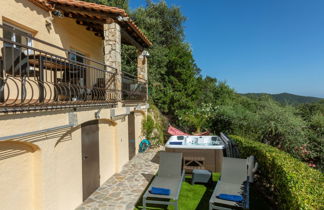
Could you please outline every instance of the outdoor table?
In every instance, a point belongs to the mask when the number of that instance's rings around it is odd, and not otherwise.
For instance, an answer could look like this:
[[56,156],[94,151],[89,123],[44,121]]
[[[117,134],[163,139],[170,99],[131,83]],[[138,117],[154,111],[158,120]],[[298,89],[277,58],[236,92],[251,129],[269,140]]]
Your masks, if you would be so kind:
[[65,61],[62,59],[57,58],[53,58],[53,56],[44,54],[37,54],[35,55],[29,55],[29,64],[36,67],[49,70],[66,71],[72,71],[74,72],[72,73],[77,73],[73,71],[84,71],[86,70],[86,67],[82,66],[82,65],[75,62]]
[[208,170],[198,169],[194,169],[192,172],[192,183],[190,184],[194,185],[196,182],[201,183],[207,183],[211,182],[212,178],[212,172]]
[[[82,74],[83,74],[85,75],[86,67],[80,65],[82,64],[73,63],[68,60],[64,61],[64,59],[56,58],[50,55],[46,54],[34,54],[28,56],[28,61],[30,66],[39,68],[38,77],[40,85],[39,84],[40,97],[40,101],[44,101],[44,88],[42,84],[44,81],[44,69],[56,72],[58,71],[62,72],[63,71],[67,78],[66,78],[64,82],[70,82],[70,81],[72,77],[77,78],[82,78]],[[54,82],[56,83],[58,82],[56,73],[54,73]]]

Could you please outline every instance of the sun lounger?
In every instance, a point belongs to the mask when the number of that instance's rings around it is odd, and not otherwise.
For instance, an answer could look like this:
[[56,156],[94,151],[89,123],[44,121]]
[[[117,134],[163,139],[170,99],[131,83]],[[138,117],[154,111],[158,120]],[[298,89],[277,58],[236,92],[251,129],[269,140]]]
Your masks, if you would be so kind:
[[[182,153],[166,152],[160,152],[160,162],[158,174],[154,178],[152,182],[144,194],[143,199],[143,209],[146,209],[147,204],[153,204],[174,205],[176,210],[178,208],[178,200],[181,188],[182,182],[184,179],[184,172],[182,169]],[[159,191],[163,193],[158,194],[155,192],[159,192]],[[165,193],[169,190],[169,194]]]
[[221,140],[224,142],[225,146],[225,156],[228,157],[232,157],[237,158],[239,157],[239,153],[238,148],[236,144],[236,143],[223,133],[221,131],[220,136]]
[[[249,188],[248,167],[249,159],[244,159],[232,158],[224,157],[223,160],[221,173],[221,177],[216,186],[210,199],[209,204],[209,209],[232,209],[238,208],[249,209]],[[239,201],[239,198],[242,198],[242,201]],[[228,199],[228,198],[232,197],[232,200]]]

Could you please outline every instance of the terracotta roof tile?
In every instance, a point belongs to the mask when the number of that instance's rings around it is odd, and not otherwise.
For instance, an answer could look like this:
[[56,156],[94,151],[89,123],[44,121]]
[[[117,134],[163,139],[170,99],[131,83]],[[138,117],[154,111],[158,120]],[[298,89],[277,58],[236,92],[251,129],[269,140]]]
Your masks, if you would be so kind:
[[118,14],[124,16],[128,16],[126,12],[122,9],[115,7],[107,6],[94,3],[87,2],[76,0],[48,0],[48,2],[55,3],[57,3],[65,5],[87,9],[96,10],[94,11],[113,13]]
[[29,1],[42,8],[46,10],[47,11],[48,11],[52,10],[52,6],[49,4],[47,0],[29,0]]
[[[111,13],[119,15],[124,17],[128,17],[128,15],[125,11],[125,10],[115,7],[114,7],[87,2],[76,0],[28,0],[43,8],[49,11],[53,9],[53,6],[49,3],[54,3],[69,6],[76,8],[106,13],[112,14]],[[138,27],[132,20],[127,21],[127,23],[136,34],[149,46],[153,45]]]
[[151,42],[144,34],[134,22],[135,21],[130,20],[129,22],[128,20],[128,25],[130,25],[133,29],[145,42],[148,46],[152,46],[153,44]]

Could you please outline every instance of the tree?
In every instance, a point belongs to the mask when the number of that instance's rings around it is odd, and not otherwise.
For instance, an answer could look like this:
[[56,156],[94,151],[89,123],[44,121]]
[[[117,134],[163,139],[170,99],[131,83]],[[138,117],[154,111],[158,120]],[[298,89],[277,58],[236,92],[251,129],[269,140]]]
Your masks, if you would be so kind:
[[138,8],[131,15],[137,24],[154,44],[149,50],[151,55],[149,59],[149,93],[152,100],[162,112],[171,116],[176,116],[176,110],[183,109],[192,109],[195,103],[197,96],[197,78],[199,75],[199,70],[196,65],[190,48],[188,44],[184,42],[184,32],[183,25],[185,18],[181,13],[180,9],[176,7],[170,7],[163,1],[156,3],[147,0],[147,6],[144,8]]

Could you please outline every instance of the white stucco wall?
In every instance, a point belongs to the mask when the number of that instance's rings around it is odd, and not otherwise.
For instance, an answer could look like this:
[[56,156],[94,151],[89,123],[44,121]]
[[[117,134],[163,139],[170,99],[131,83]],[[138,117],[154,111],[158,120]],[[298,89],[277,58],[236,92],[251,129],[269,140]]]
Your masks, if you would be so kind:
[[35,181],[36,177],[34,173],[37,162],[33,160],[38,156],[34,156],[35,152],[32,148],[26,145],[22,144],[18,144],[10,142],[0,142],[0,201],[0,209],[33,209],[37,207],[37,201],[36,194],[37,196]]
[[100,185],[101,185],[116,172],[116,164],[117,166],[116,157],[116,137],[115,139],[116,131],[115,133],[116,127],[110,124],[104,123],[100,123],[99,126],[99,146],[100,168]]
[[127,116],[123,119],[116,120],[119,126],[118,125],[116,132],[116,151],[118,152],[117,155],[117,160],[116,171],[119,172],[121,171],[123,166],[129,161],[129,155],[128,136],[128,118]]
[[[6,202],[0,202],[0,209],[23,209],[35,209],[58,210],[73,209],[82,203],[82,167],[81,150],[82,146],[81,137],[81,124],[88,121],[95,119],[95,113],[99,110],[94,108],[90,109],[83,108],[76,111],[78,125],[72,129],[62,129],[51,132],[9,140],[19,145],[23,142],[33,145],[39,150],[24,153],[15,157],[10,157],[6,159],[0,158],[0,198]],[[122,168],[129,160],[128,145],[128,118],[126,114],[126,108],[120,106],[115,109],[115,115],[125,115],[114,121],[110,119],[111,108],[102,108],[100,112],[99,129],[100,184],[102,184],[116,172],[120,172]],[[0,115],[0,130],[1,136],[5,136],[12,135],[65,125],[69,123],[68,117],[68,113],[74,110],[61,110],[63,111],[39,112],[35,112],[19,114]],[[12,153],[12,149],[0,142],[0,157],[7,155]],[[137,113],[135,117],[136,126],[136,135],[139,135],[143,114]],[[17,183],[20,187],[12,189]],[[14,203],[13,208],[6,208]],[[139,140],[137,139],[136,145],[138,146]],[[22,144],[23,149],[27,147]]]
[[[54,165],[55,177],[56,181],[55,182],[55,198],[57,202],[56,205],[50,205],[54,208],[51,209],[72,209],[79,205],[82,200],[83,196],[82,191],[82,170],[81,147],[81,130],[79,129],[64,137],[59,143],[57,138],[52,142],[56,144],[51,146],[51,148],[52,152],[54,152],[55,166]],[[50,153],[51,151],[47,151]]]
[[144,140],[142,139],[146,137],[143,136],[142,129],[142,124],[143,120],[145,117],[145,112],[135,112],[135,140],[136,150],[136,154],[137,154],[139,149],[139,145],[141,141],[142,140]]

